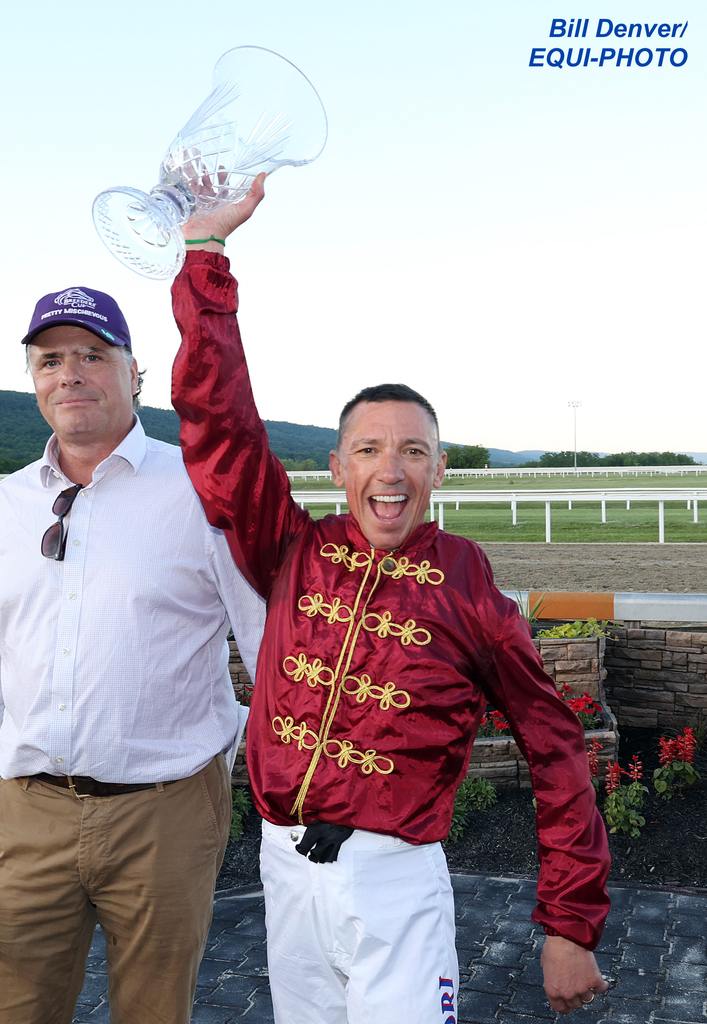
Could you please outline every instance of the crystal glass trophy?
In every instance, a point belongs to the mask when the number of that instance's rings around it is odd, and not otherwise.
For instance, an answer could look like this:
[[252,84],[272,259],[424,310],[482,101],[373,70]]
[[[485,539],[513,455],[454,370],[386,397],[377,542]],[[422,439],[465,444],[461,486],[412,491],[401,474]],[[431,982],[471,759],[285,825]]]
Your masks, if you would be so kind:
[[93,202],[93,219],[98,233],[109,250],[126,266],[150,278],[169,278],[177,272],[183,262],[185,248],[180,226],[196,211],[206,211],[221,203],[235,203],[245,196],[258,172],[272,172],[281,166],[301,166],[314,160],[323,150],[328,135],[325,109],[313,85],[293,63],[272,51],[256,46],[241,46],[225,52],[215,66],[212,91],[172,141],[161,163],[158,184],[148,193],[124,185],[101,192]]

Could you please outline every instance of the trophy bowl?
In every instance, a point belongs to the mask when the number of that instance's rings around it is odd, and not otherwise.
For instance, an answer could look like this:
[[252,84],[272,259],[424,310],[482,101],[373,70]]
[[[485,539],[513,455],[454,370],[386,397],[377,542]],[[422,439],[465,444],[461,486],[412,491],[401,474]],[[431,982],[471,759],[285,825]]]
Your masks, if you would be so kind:
[[183,263],[185,250],[181,226],[195,211],[207,211],[220,204],[237,202],[247,194],[255,177],[262,172],[271,173],[283,166],[302,166],[318,158],[327,140],[327,115],[315,87],[293,63],[273,51],[257,46],[240,46],[225,52],[215,65],[212,90],[171,142],[160,166],[158,184],[148,193],[126,186],[118,186],[99,193],[93,204],[93,219],[100,238],[116,258],[131,269],[147,277],[162,279],[174,276]]

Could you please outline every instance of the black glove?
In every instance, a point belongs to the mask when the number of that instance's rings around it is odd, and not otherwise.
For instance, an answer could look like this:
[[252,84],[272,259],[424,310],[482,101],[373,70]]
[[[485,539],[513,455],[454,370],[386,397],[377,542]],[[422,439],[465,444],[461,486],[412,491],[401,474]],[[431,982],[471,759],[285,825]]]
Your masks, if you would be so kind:
[[351,836],[354,828],[322,822],[314,822],[306,827],[304,834],[300,842],[295,848],[299,853],[316,863],[332,863],[336,861],[342,843]]

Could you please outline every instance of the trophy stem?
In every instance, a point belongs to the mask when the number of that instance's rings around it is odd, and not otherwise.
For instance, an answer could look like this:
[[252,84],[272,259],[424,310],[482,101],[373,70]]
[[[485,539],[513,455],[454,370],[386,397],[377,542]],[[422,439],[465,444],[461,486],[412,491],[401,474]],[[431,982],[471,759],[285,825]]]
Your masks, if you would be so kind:
[[150,198],[166,222],[175,228],[187,221],[196,206],[196,199],[186,188],[177,184],[161,184],[154,187],[150,192]]

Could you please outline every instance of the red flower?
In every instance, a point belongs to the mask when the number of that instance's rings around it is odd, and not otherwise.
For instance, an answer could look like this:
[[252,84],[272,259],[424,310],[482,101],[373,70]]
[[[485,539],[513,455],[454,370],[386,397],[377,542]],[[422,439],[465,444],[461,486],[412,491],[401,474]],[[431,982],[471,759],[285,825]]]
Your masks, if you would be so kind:
[[568,684],[563,684],[560,689],[560,695],[570,709],[579,716],[584,715],[591,719],[598,715],[601,711],[601,706],[586,692],[581,695],[573,695]]
[[490,716],[497,730],[502,731],[506,730],[510,727],[504,715],[499,711],[495,710],[490,713]]
[[499,735],[510,731],[509,723],[501,712],[496,710],[492,710],[484,713],[481,719],[480,724],[479,731],[481,735],[490,736]]
[[633,754],[631,765],[628,770],[627,774],[633,782],[638,782],[642,778],[643,772],[643,767],[642,763],[639,759],[637,754]]
[[682,734],[676,738],[675,743],[679,759],[688,763],[693,763],[697,744],[693,729],[687,725],[683,730]]
[[659,759],[662,766],[676,761],[681,761],[689,763],[693,763],[697,745],[694,730],[687,725],[679,736],[669,739],[663,736],[659,738]]
[[607,763],[605,788],[608,795],[618,789],[621,783],[621,775],[622,771],[618,761],[616,761]]
[[659,739],[659,760],[661,765],[666,765],[677,759],[677,740],[671,739],[661,736]]
[[589,765],[590,776],[597,779],[599,772],[598,752],[603,749],[603,745],[596,739],[592,739],[587,754]]

